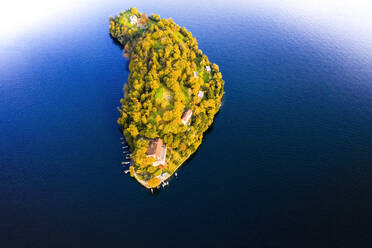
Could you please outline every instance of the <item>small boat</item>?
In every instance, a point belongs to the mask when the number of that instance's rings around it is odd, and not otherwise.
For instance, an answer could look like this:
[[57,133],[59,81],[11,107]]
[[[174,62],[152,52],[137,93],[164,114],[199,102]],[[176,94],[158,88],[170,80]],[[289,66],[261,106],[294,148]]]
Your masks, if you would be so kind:
[[129,170],[125,170],[124,172],[125,174],[129,173]]

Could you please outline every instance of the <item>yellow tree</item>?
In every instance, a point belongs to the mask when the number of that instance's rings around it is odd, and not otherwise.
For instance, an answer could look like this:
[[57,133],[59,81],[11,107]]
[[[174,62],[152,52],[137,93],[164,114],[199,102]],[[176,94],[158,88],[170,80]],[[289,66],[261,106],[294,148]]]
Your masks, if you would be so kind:
[[161,182],[159,178],[155,177],[151,178],[151,179],[147,181],[148,185],[150,188],[154,188],[158,186]]

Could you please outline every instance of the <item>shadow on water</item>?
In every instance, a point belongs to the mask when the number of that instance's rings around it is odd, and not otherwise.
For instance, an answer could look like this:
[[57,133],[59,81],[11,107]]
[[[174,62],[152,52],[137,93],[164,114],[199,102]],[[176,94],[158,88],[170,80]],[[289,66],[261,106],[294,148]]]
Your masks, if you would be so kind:
[[110,33],[108,34],[111,39],[113,44],[118,46],[120,49],[121,50],[123,50],[124,46],[116,39],[112,37]]
[[123,51],[124,47],[118,40],[114,38],[109,34],[108,34],[111,39],[113,44],[118,47],[119,47],[122,52],[122,56],[126,61],[126,65],[125,67],[128,72],[129,72],[129,59],[123,56]]
[[[176,172],[180,172],[194,160],[197,156],[199,152],[201,146],[203,145],[204,141],[206,138],[208,136],[213,132],[216,118],[219,115],[220,111],[218,111],[215,116],[212,124],[204,133],[202,142],[195,152],[180,166]],[[153,193],[150,192],[151,195],[156,196],[163,190],[167,188],[160,188],[158,189],[154,189]],[[171,182],[177,178],[179,177],[174,175],[176,174],[174,174],[166,181]]]
[[211,126],[205,131],[203,135],[203,139],[200,145],[197,149],[184,163],[178,170],[182,169],[183,168],[187,165],[192,162],[197,155],[201,146],[202,146],[207,136],[208,136],[213,132],[215,123],[215,120],[220,111],[215,115],[214,120]]
[[[176,172],[180,172],[181,171],[197,157],[200,148],[203,144],[204,139],[206,139],[205,137],[210,135],[213,132],[214,128],[214,121],[211,126],[204,132],[203,140],[202,142],[195,152],[180,166]],[[167,189],[168,188],[158,187],[160,188],[156,188],[151,192],[150,190],[146,190],[147,193],[151,196],[155,196],[159,195],[162,191]],[[174,175],[176,174],[174,174],[167,180],[165,181],[170,182],[171,182],[177,178],[179,177]],[[215,115],[215,119],[220,112],[220,111]]]
[[[208,135],[209,136],[212,133],[214,129],[215,123],[216,118],[219,116],[220,112],[219,110],[215,115],[213,123],[211,125],[204,133],[202,142],[195,152],[180,166],[176,172],[179,172],[183,170],[189,164],[195,159],[199,152],[200,147],[203,145],[204,141]],[[144,189],[149,195],[153,196],[157,196],[161,191],[166,190],[166,188],[160,187],[158,188],[154,188],[152,192],[151,191],[144,188]],[[122,132],[123,130],[121,126],[118,129],[123,138],[123,142],[124,140],[127,146],[128,145]],[[165,181],[170,182],[172,182],[175,178],[179,177],[174,174],[167,180]],[[133,179],[137,185],[139,183],[134,180]]]

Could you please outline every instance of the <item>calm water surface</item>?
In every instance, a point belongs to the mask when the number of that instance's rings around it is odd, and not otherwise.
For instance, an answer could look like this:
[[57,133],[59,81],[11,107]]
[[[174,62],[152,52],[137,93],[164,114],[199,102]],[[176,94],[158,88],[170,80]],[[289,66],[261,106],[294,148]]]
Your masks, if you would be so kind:
[[[318,20],[289,9],[245,3],[222,4],[199,1],[173,1],[158,3],[150,1],[112,1],[103,5],[93,4],[65,17],[57,17],[48,24],[20,34],[16,39],[0,47],[0,247],[161,247],[210,247],[372,247],[372,44],[363,33],[347,33],[342,24],[337,28],[319,24]],[[123,159],[120,141],[121,135],[116,124],[122,88],[128,77],[127,61],[121,57],[120,48],[113,43],[108,34],[108,17],[132,5],[145,12],[173,18],[177,23],[188,28],[198,40],[200,48],[219,66],[224,78],[226,92],[221,110],[198,151],[181,169],[167,188],[154,196],[124,173],[120,163]]]

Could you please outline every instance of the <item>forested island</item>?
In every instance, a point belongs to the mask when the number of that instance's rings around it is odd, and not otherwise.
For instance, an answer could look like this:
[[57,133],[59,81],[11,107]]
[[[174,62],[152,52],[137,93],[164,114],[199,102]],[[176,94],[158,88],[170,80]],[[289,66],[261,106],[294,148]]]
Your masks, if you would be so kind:
[[120,116],[117,121],[120,126],[131,151],[130,175],[144,186],[150,189],[157,187],[174,173],[190,155],[194,153],[202,142],[203,134],[212,123],[215,115],[219,111],[224,91],[224,81],[217,65],[210,63],[207,56],[198,48],[198,43],[191,33],[184,28],[174,23],[173,19],[163,19],[158,15],[153,15],[149,17],[135,8],[131,8],[114,17],[110,17],[110,24],[109,31],[112,38],[120,43],[123,48],[124,56],[129,58],[129,73],[128,83],[124,85],[124,98],[121,99]]

